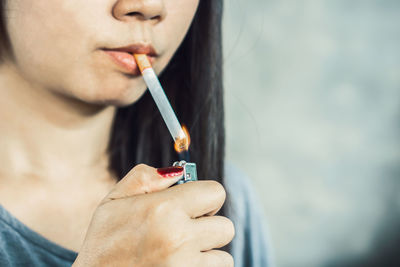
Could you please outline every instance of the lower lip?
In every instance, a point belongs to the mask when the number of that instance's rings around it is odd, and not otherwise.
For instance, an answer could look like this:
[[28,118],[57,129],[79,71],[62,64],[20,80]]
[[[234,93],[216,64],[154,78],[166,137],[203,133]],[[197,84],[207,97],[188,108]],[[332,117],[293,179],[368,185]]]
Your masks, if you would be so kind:
[[[141,74],[140,70],[137,65],[136,61],[133,55],[127,52],[116,51],[108,50],[102,50],[106,53],[111,56],[111,57],[116,64],[122,67],[126,73],[134,75],[139,75]],[[150,56],[148,57],[151,63],[153,63],[154,59],[154,58]]]

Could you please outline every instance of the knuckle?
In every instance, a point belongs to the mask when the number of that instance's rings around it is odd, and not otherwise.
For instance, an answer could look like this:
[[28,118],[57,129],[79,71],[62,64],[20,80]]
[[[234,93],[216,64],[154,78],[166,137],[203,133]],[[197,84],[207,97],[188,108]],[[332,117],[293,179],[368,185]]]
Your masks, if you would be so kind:
[[182,225],[182,220],[179,216],[169,200],[163,201],[156,201],[148,208],[147,213],[147,220],[153,231],[157,237],[157,242],[161,247],[168,248],[168,251],[173,251],[182,246],[182,244],[189,238],[185,232],[179,225]]
[[160,219],[165,217],[166,216],[170,213],[170,206],[168,202],[169,201],[159,202],[157,201],[150,206],[149,211],[152,217]]
[[175,251],[180,248],[183,247],[186,240],[187,239],[183,233],[184,232],[178,231],[174,232],[168,231],[169,232],[165,235],[165,239],[164,241],[167,247],[168,247],[174,251]]
[[133,169],[134,173],[137,174],[141,174],[146,173],[146,172],[150,167],[144,164],[140,164],[136,165]]
[[226,191],[223,185],[220,183],[216,181],[209,181],[209,186],[213,193],[217,194],[218,198],[219,199],[223,202],[225,201],[226,197]]
[[140,175],[142,176],[137,177],[134,183],[137,189],[138,190],[143,193],[149,193],[150,191],[150,186],[145,175]]
[[170,251],[176,251],[180,248],[184,246],[185,242],[186,243],[188,238],[186,234],[182,231],[180,229],[174,228],[167,230],[164,228],[158,233],[159,239],[158,244],[163,247],[168,249]]
[[133,181],[134,180],[133,184],[135,185],[136,189],[143,193],[150,193],[152,189],[152,182],[150,169],[152,168],[144,164],[138,164],[133,168],[132,177]]

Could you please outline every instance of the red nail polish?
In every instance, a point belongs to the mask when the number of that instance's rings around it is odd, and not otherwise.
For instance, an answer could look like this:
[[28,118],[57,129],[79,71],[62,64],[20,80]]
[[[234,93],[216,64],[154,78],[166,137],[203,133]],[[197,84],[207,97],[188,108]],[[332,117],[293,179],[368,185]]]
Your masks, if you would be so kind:
[[181,176],[183,175],[183,171],[184,171],[183,167],[182,167],[176,166],[178,167],[173,167],[161,168],[157,169],[158,174],[165,178],[172,178],[176,177]]

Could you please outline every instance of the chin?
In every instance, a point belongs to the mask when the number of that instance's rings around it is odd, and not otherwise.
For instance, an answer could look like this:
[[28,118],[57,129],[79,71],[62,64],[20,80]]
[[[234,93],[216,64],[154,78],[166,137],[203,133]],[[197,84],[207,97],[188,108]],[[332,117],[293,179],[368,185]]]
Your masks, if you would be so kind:
[[121,94],[115,94],[115,92],[114,92],[110,94],[99,96],[96,97],[96,99],[92,99],[91,103],[103,105],[108,106],[125,107],[133,104],[139,100],[144,94],[146,92],[146,88],[139,90],[136,87],[135,90],[131,90],[126,92],[121,92]]
[[94,88],[89,89],[80,89],[75,93],[75,97],[79,99],[84,102],[97,105],[110,106],[110,105],[118,107],[125,107],[133,104],[137,101],[143,96],[147,89],[147,87],[143,81],[139,80],[132,80],[127,83],[121,83],[109,81],[110,82],[104,81],[99,85]]
[[126,107],[131,105],[135,103],[143,96],[144,92],[142,94],[136,97],[126,98],[110,99],[106,99],[96,104],[101,104],[107,106],[114,106],[119,108],[120,107]]
[[64,94],[64,96],[74,101],[74,100],[79,102],[97,106],[106,106],[125,107],[133,104],[139,100],[145,93],[147,88],[144,88],[140,90],[137,88],[134,90],[122,92],[118,92],[118,90],[113,90],[112,92],[108,91],[104,91],[93,94]]

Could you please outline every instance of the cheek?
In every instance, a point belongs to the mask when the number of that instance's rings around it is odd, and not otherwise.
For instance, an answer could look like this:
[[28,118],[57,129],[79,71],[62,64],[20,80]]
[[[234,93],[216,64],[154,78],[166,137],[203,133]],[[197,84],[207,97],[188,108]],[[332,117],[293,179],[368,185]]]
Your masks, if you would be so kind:
[[189,27],[197,10],[199,1],[197,0],[176,0],[174,1],[165,1],[165,7],[167,11],[167,20],[175,30],[176,28],[176,33],[181,33],[181,35],[184,35]]
[[[28,0],[24,6],[16,4],[15,11],[11,11],[10,18],[8,22],[8,28],[10,35],[10,39],[14,54],[16,63],[26,77],[31,79],[38,83],[51,83],[59,79],[64,70],[74,63],[77,59],[71,51],[79,51],[78,49],[82,44],[79,39],[73,37],[82,35],[79,26],[74,19],[73,13],[66,9],[60,8],[60,1]],[[20,1],[11,1],[11,3],[17,3]]]
[[[147,89],[147,87],[141,76],[133,77],[114,70],[110,69],[110,64],[105,61],[101,51],[98,51],[90,62],[88,62],[88,67],[83,65],[81,70],[75,68],[70,72],[68,77],[65,82],[66,88],[72,88],[71,92],[73,97],[77,98],[85,102],[119,106],[125,106],[133,103],[140,98]],[[85,76],[84,80],[81,79]]]
[[167,15],[165,20],[163,23],[156,27],[156,37],[164,41],[166,47],[168,47],[164,56],[163,56],[155,67],[158,74],[166,66],[182,42],[190,26],[197,9],[200,0],[176,0],[174,1],[165,1],[165,7],[167,11]]
[[94,2],[87,0],[87,6],[76,0],[26,0],[23,7],[16,1],[10,1],[7,27],[8,29],[17,67],[25,79],[41,88],[53,91],[91,103],[110,103],[118,105],[127,105],[139,98],[145,91],[146,87],[140,78],[135,79],[124,77],[122,73],[112,70],[110,63],[100,51],[95,51],[97,47],[93,42],[97,32],[92,26],[94,18],[100,16],[92,13],[102,14],[105,5],[104,0],[96,1],[99,5],[97,11],[90,2]]

